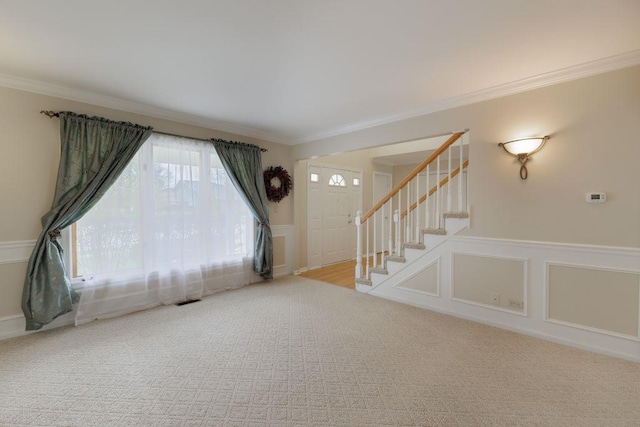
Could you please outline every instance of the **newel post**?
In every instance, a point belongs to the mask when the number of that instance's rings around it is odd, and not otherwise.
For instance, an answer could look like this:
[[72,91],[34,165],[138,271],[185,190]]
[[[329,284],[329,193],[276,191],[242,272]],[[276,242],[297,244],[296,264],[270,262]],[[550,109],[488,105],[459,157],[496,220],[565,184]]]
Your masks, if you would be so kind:
[[362,230],[361,221],[362,211],[357,211],[355,219],[357,241],[356,248],[356,257],[355,278],[359,280],[362,276],[362,243],[361,228]]

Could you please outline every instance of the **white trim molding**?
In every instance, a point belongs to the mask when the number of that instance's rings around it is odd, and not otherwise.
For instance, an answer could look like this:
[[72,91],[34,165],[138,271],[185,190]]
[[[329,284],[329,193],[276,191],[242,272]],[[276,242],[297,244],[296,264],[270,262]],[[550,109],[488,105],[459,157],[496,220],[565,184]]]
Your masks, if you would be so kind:
[[0,74],[0,86],[119,110],[235,134],[290,145],[302,144],[387,124],[457,107],[519,93],[573,80],[633,66],[640,64],[640,49],[625,53],[550,72],[492,87],[429,103],[420,107],[399,112],[391,115],[376,117],[306,135],[292,136],[220,120],[185,113],[133,101],[105,94],[12,76]]
[[26,240],[22,241],[16,241],[0,242],[0,264],[8,264],[26,262],[28,261],[30,257],[36,242],[35,240]]
[[295,229],[294,225],[271,225],[272,237],[284,237],[285,245],[285,264],[276,266],[273,267],[273,274],[274,278],[290,275],[294,274],[294,267],[293,269],[295,250],[294,249],[294,233]]
[[0,74],[0,86],[39,94],[118,110],[167,120],[248,137],[256,138],[266,141],[283,143],[287,138],[283,135],[278,134],[243,125],[190,114],[181,113],[174,110],[158,107],[100,93],[63,86],[12,76]]
[[[26,321],[24,315],[20,314],[18,315],[0,317],[0,341],[6,339],[17,337],[38,332],[38,331],[25,331]],[[60,316],[49,324],[44,326],[41,330],[47,330],[65,326],[69,326],[74,324],[75,316],[75,309],[74,311]]]
[[[528,284],[528,270],[529,258],[522,258],[506,256],[498,256],[488,255],[484,253],[478,253],[459,251],[450,251],[450,258],[451,256],[450,265],[451,270],[450,273],[450,281],[451,291],[450,296],[451,300],[467,304],[483,307],[488,309],[500,311],[526,317],[528,316],[527,292]],[[522,310],[517,310],[499,306],[482,303],[462,298],[455,298],[455,255],[465,255],[479,257],[512,261],[522,263],[522,302],[523,306]]]
[[441,277],[441,257],[439,257],[434,260],[422,268],[411,274],[404,280],[407,281],[415,277],[424,272],[434,265],[436,265],[437,272],[436,275],[436,291],[435,293],[404,287],[401,283],[394,285],[394,288],[400,289],[404,291],[411,292],[419,294],[426,295],[433,297],[440,297]]
[[292,143],[292,145],[311,142],[387,124],[426,115],[445,110],[528,91],[620,69],[634,66],[640,64],[640,49],[633,51],[550,72],[504,84],[468,93],[427,104],[417,108],[386,116],[377,117],[322,131],[302,137]]
[[[599,266],[570,263],[554,262],[547,261],[544,266],[545,270],[544,295],[544,320],[547,322],[597,333],[636,341],[640,341],[640,270],[634,269],[617,269]],[[589,326],[583,324],[552,318],[549,313],[550,301],[550,265],[593,270],[633,274],[638,276],[638,282],[639,298],[637,305],[639,314],[636,320],[638,327],[638,334],[634,336],[613,331]]]
[[[611,247],[590,245],[501,239],[477,237],[468,237],[456,235],[414,260],[396,275],[400,281],[431,263],[438,257],[442,257],[441,262],[439,298],[402,289],[402,283],[393,282],[395,286],[391,285],[392,280],[384,281],[368,293],[372,295],[443,313],[566,345],[633,361],[640,362],[640,342],[638,338],[596,329],[580,327],[547,319],[547,263],[590,267],[603,270],[637,273],[640,265],[640,248]],[[482,304],[476,304],[454,298],[452,253],[461,253],[494,258],[507,258],[523,261],[526,267],[523,300],[523,312]]]

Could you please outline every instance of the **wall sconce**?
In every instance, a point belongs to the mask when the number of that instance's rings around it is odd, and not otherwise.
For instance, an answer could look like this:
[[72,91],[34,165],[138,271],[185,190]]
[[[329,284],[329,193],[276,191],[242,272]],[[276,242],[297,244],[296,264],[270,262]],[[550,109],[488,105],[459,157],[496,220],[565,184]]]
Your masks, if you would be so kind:
[[536,138],[527,138],[514,140],[497,144],[501,147],[508,153],[518,159],[521,164],[520,173],[520,177],[522,180],[526,180],[528,176],[528,172],[526,166],[526,162],[530,159],[532,155],[536,153],[542,149],[546,142],[551,137],[547,136]]

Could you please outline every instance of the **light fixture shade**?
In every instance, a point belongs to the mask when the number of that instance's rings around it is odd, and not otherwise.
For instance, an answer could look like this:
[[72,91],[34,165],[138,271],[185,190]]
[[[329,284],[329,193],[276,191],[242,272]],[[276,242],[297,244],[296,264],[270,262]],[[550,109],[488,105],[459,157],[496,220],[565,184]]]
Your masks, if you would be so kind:
[[541,149],[543,144],[546,142],[546,138],[529,138],[523,139],[515,140],[503,143],[502,145],[505,150],[511,154],[516,156],[523,155],[529,155],[534,153]]
[[497,144],[501,147],[509,154],[517,158],[520,163],[521,163],[520,176],[522,180],[526,180],[528,176],[528,172],[526,166],[526,164],[533,154],[541,150],[550,136],[544,136],[546,137],[528,138],[514,140]]

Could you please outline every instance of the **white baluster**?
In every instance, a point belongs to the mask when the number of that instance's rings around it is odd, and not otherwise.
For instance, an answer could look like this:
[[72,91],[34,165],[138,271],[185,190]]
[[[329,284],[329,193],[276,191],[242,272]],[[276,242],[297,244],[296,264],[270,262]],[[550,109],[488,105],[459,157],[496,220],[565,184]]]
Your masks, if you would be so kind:
[[[402,190],[401,188],[398,192],[398,210],[401,210],[402,208]],[[402,237],[402,235],[396,235],[396,239],[397,241],[401,241]],[[401,220],[400,217],[398,217],[397,222],[397,224],[400,224]],[[399,253],[401,249],[401,248],[397,246],[396,249]],[[398,231],[402,229],[400,228],[396,230]]]
[[361,217],[362,211],[357,211],[355,219],[356,231],[357,238],[356,257],[355,278],[359,280],[362,276],[362,244],[361,237],[362,239],[361,232]]
[[373,215],[373,268],[375,269],[377,266],[377,217],[378,211],[375,211]]
[[411,224],[410,223],[410,211],[411,197],[410,186],[411,182],[408,182],[406,186],[407,195],[406,200],[407,198],[407,205],[405,219],[405,242],[409,242],[411,237],[410,228]]
[[429,196],[430,187],[429,185],[430,165],[431,164],[427,165],[426,174],[426,189],[425,210],[425,228],[430,228],[430,217]]
[[464,134],[460,137],[459,163],[458,186],[458,211],[463,212],[463,184],[462,186],[463,180],[463,146]]
[[392,237],[393,223],[392,202],[393,198],[392,198],[388,201],[389,207],[388,205],[389,215],[389,233],[388,242],[388,251],[389,255],[392,255],[393,249]]
[[370,248],[369,235],[370,222],[368,218],[366,224],[366,256],[365,260],[366,272],[366,278],[369,279],[370,277],[369,253]]
[[416,203],[415,222],[416,220],[415,229],[415,235],[416,243],[420,243],[420,204],[419,173],[416,177]]
[[452,150],[450,146],[447,150],[448,154],[448,172],[447,195],[447,212],[451,212],[452,210],[452,202],[451,187],[452,187],[451,183],[452,175],[452,156],[451,158]]
[[440,184],[439,186],[440,180],[440,160],[438,155],[436,160],[437,164],[437,169],[436,190],[436,194],[435,192],[436,200],[435,217],[434,222],[435,228],[440,228],[440,201],[441,197]]
[[395,225],[395,233],[396,237],[395,252],[396,256],[401,256],[400,235],[400,211],[397,209],[395,209],[393,217]]
[[468,213],[469,213],[469,174],[467,170],[466,179],[466,194],[465,207],[464,211]]
[[381,248],[381,252],[382,256],[381,261],[381,265],[384,267],[385,242],[386,241],[385,237],[385,215],[384,217],[385,209],[385,205],[384,203],[381,207],[381,234],[380,238],[381,242],[380,244]]

